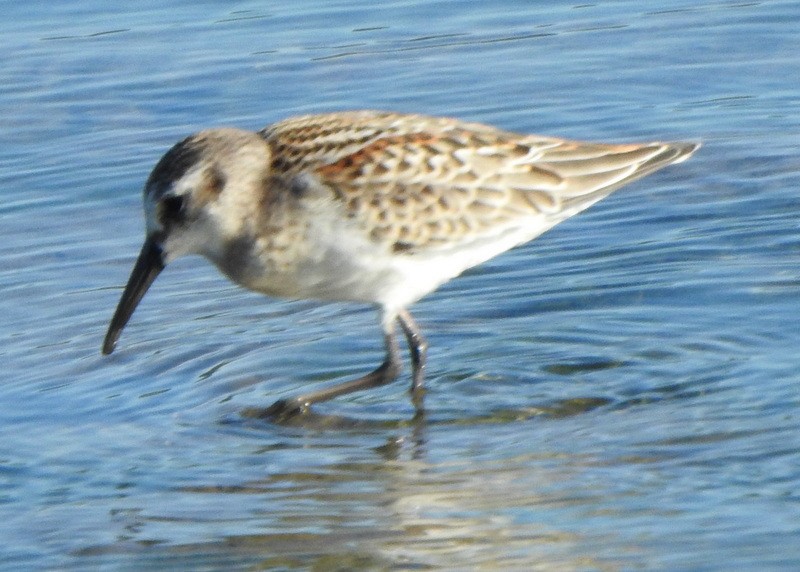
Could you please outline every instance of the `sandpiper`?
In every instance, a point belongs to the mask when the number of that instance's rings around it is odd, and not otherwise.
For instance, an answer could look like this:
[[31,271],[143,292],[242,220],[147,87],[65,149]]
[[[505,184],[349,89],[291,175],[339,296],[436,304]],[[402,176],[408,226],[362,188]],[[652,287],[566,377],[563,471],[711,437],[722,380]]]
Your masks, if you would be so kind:
[[145,241],[107,332],[102,349],[105,355],[114,350],[118,337],[153,281],[169,262],[185,254],[202,254],[235,283],[270,296],[369,303],[379,307],[386,351],[384,363],[367,375],[332,387],[276,402],[267,412],[278,417],[304,412],[311,404],[392,381],[401,369],[400,351],[393,331],[398,323],[407,340],[411,355],[413,404],[421,411],[427,345],[407,307],[465,270],[532,239],[628,183],[668,165],[685,160],[700,146],[696,143],[599,144],[507,132],[489,126],[446,118],[371,111],[357,111],[294,117],[254,132],[229,128],[204,130],[176,144],[158,162],[144,186]]

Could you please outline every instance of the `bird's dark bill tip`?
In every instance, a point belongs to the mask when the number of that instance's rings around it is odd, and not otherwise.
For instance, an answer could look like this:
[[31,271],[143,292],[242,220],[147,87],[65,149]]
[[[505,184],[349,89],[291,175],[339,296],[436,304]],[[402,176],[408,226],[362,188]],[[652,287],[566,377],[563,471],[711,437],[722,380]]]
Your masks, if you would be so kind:
[[108,355],[114,351],[118,338],[141,300],[155,279],[164,267],[163,257],[161,247],[151,239],[147,239],[144,244],[110,323],[102,347],[102,355]]
[[117,341],[119,334],[112,336],[109,331],[103,343],[102,348],[102,354],[107,355],[111,354],[114,350],[116,346]]

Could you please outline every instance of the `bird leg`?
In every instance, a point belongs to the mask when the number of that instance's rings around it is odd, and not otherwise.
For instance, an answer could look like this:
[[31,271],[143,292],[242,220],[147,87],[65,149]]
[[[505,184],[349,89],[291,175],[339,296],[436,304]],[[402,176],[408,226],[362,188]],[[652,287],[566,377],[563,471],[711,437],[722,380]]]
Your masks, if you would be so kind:
[[427,352],[428,344],[421,332],[419,327],[411,315],[407,310],[403,309],[398,312],[397,319],[406,337],[410,352],[412,364],[412,384],[410,390],[412,401],[418,413],[422,413],[422,401],[424,393],[424,377],[427,359]]
[[[275,418],[286,418],[305,412],[312,404],[327,401],[343,395],[384,385],[394,380],[401,370],[401,363],[398,344],[395,336],[393,324],[391,320],[384,334],[386,357],[384,361],[378,368],[362,377],[324,389],[295,397],[278,400],[265,411],[266,415]],[[412,382],[410,390],[412,401],[418,415],[423,413],[424,377],[428,344],[410,313],[403,309],[397,313],[396,320],[401,326],[409,347],[412,366]]]
[[[282,399],[277,401],[264,412],[267,416],[275,418],[287,418],[305,412],[312,404],[327,401],[345,394],[381,386],[393,381],[399,373],[402,367],[400,358],[399,349],[392,327],[384,335],[386,350],[386,357],[383,363],[375,370],[359,378],[324,389],[290,398]],[[406,325],[401,321],[401,325],[406,329]]]

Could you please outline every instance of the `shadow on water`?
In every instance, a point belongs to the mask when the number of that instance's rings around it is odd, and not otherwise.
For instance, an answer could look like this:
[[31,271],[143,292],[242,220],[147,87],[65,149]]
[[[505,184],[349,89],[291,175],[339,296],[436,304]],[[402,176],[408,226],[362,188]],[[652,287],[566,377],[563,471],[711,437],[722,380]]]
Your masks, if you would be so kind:
[[[275,405],[283,405],[284,401],[280,400],[270,407],[249,407],[242,410],[239,417],[226,418],[223,423],[234,424],[243,422],[252,427],[263,423],[267,424],[321,431],[330,430],[382,431],[389,429],[401,429],[409,427],[416,429],[431,425],[458,425],[465,426],[523,421],[542,416],[557,418],[581,414],[611,404],[613,400],[603,397],[573,397],[546,405],[499,408],[488,413],[469,416],[460,415],[456,418],[431,420],[428,414],[428,410],[424,408],[409,418],[391,419],[382,419],[360,418],[320,412],[317,405],[302,410],[286,410],[282,407],[275,413]],[[564,376],[616,368],[625,365],[621,362],[608,360],[590,359],[579,363],[559,363],[542,367],[546,373]]]
[[[439,420],[429,420],[426,411],[418,412],[409,419],[383,420],[360,418],[324,413],[309,409],[302,413],[276,418],[266,408],[246,408],[241,413],[241,417],[251,427],[261,424],[271,424],[317,431],[336,430],[379,431],[390,429],[401,429],[410,427],[416,431],[432,425],[453,425],[468,426],[525,421],[535,417],[546,416],[558,418],[581,414],[612,403],[611,399],[600,397],[586,397],[584,398],[570,398],[545,406],[530,406],[499,409],[486,414],[455,419]],[[236,423],[235,419],[227,419],[224,423]]]

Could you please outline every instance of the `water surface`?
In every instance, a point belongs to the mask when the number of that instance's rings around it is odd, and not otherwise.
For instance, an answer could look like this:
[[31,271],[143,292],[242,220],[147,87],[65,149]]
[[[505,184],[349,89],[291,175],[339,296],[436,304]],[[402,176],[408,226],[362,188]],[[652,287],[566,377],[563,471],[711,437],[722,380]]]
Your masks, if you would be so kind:
[[[205,2],[179,6],[144,1],[126,9],[91,1],[11,4],[0,26],[0,176],[3,237],[0,247],[0,357],[5,369],[0,391],[0,564],[5,569],[341,569],[668,570],[797,569],[800,565],[800,466],[798,284],[798,133],[800,129],[800,7],[794,2],[402,2]],[[705,145],[693,159],[635,183],[542,237],[466,274],[413,308],[431,344],[426,417],[415,422],[405,391],[408,381],[322,405],[322,421],[281,427],[246,414],[283,396],[367,372],[382,358],[379,329],[370,307],[272,300],[237,289],[200,259],[181,259],[164,273],[139,308],[113,356],[100,356],[100,342],[142,239],[141,187],[154,163],[175,141],[200,128],[223,124],[255,129],[292,114],[354,108],[377,108],[457,116],[513,130],[595,140],[702,139]]]

